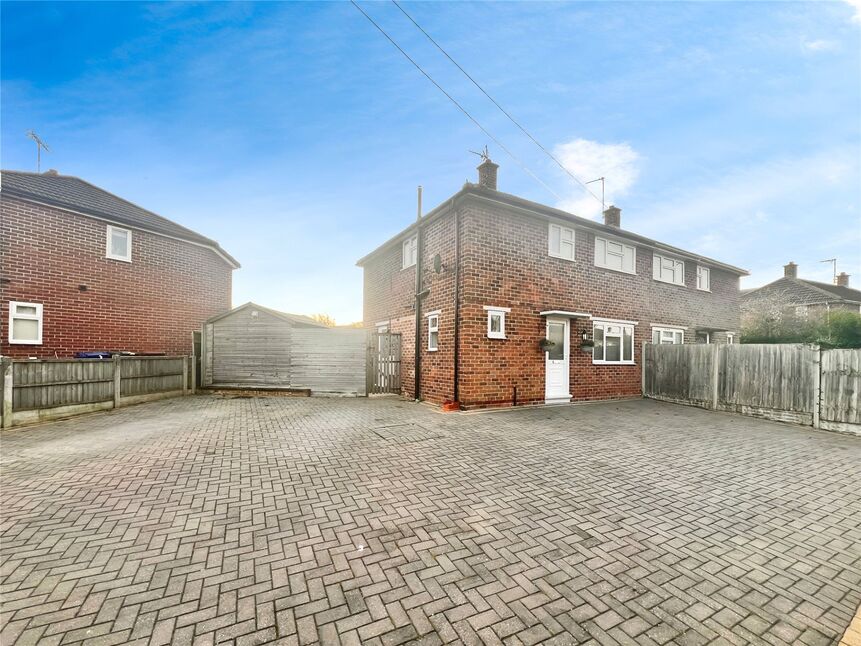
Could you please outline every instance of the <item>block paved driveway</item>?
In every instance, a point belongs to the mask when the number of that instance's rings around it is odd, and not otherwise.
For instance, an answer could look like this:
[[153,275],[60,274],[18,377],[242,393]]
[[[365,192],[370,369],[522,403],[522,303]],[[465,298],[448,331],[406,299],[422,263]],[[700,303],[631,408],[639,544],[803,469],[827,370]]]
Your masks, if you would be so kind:
[[167,401],[2,433],[2,644],[336,644],[462,643],[509,644],[834,644],[847,626],[861,598],[861,439],[657,402],[643,401],[447,416],[420,405],[395,400],[228,398],[209,395]]

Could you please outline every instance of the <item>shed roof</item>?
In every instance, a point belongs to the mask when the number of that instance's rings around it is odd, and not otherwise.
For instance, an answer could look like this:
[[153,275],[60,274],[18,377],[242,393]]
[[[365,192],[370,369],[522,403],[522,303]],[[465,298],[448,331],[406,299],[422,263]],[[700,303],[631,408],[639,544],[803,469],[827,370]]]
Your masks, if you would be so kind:
[[115,223],[179,239],[210,248],[236,269],[240,266],[237,260],[220,247],[217,242],[120,197],[75,176],[7,170],[3,170],[0,179],[0,194],[12,196],[94,217]]
[[319,327],[326,328],[327,326],[307,316],[282,312],[269,308],[265,307],[249,301],[228,311],[218,314],[206,320],[204,324],[212,323],[244,309],[252,308],[263,311],[271,315],[282,319],[291,323],[309,327]]

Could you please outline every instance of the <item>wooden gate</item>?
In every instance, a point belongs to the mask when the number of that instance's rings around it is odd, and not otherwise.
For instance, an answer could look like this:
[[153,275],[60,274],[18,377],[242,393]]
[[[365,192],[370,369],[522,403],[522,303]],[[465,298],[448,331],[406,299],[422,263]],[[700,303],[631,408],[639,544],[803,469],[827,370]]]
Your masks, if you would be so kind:
[[401,334],[386,332],[370,332],[368,336],[367,349],[367,394],[379,394],[388,393],[401,394]]

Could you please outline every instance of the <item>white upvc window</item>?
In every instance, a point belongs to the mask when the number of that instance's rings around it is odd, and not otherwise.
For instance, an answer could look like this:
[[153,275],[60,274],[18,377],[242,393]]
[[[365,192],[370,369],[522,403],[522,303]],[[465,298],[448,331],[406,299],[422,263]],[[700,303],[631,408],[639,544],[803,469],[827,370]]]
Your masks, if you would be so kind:
[[132,232],[129,230],[109,225],[107,226],[106,253],[106,257],[110,259],[131,262],[132,248]]
[[505,325],[506,313],[511,312],[510,308],[489,306],[484,306],[484,309],[487,313],[487,337],[491,339],[506,339],[506,329]]
[[622,272],[636,274],[636,251],[634,246],[613,240],[595,236],[595,256],[594,261],[596,266]]
[[573,261],[575,257],[575,233],[573,229],[554,224],[549,224],[548,237],[548,252],[550,256]]
[[633,347],[635,322],[593,321],[593,364],[634,364],[634,352]]
[[735,342],[735,333],[729,332],[727,332],[726,337],[726,343],[729,344],[734,344]]
[[653,276],[654,280],[680,285],[684,286],[684,262],[670,257],[658,254],[654,254],[653,259]]
[[697,265],[697,289],[704,291],[710,291],[710,269],[706,267],[701,266]]
[[428,340],[428,351],[437,351],[439,346],[439,311],[435,311],[427,314]]
[[652,329],[652,343],[657,344],[684,344],[684,329],[680,328],[653,326]]
[[402,242],[402,268],[404,269],[416,265],[417,259],[417,236],[413,235]]
[[9,305],[9,329],[8,336],[10,344],[38,345],[42,344],[43,314],[43,305],[36,303],[17,302],[11,301]]

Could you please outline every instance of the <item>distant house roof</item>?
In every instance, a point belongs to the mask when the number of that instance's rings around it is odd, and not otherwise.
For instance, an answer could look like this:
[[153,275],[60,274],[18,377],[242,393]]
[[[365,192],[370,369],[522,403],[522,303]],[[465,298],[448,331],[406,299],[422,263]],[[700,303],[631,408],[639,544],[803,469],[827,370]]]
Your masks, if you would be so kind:
[[83,180],[77,177],[57,174],[51,172],[43,173],[3,170],[0,179],[0,195],[7,195],[67,210],[127,226],[190,242],[210,248],[236,269],[240,266],[237,260],[220,247],[217,242]]
[[[443,215],[449,211],[455,201],[465,198],[476,198],[489,203],[495,202],[530,215],[556,218],[601,233],[627,239],[655,249],[665,250],[680,257],[696,260],[738,275],[748,275],[749,271],[657,241],[621,228],[611,226],[513,195],[467,182],[462,189],[427,214],[422,219],[422,223]],[[357,266],[362,266],[375,255],[397,243],[415,230],[418,223],[414,222],[399,233],[357,261]]]
[[861,291],[848,287],[785,276],[759,288],[744,290],[741,296],[742,304],[746,301],[751,302],[763,298],[779,298],[789,305],[807,305],[811,304],[844,302],[861,304]]
[[209,324],[242,310],[250,308],[263,311],[271,315],[295,324],[310,327],[317,327],[326,328],[327,326],[307,316],[287,313],[264,307],[252,302],[248,302],[230,310],[214,316],[208,319],[204,324]]

